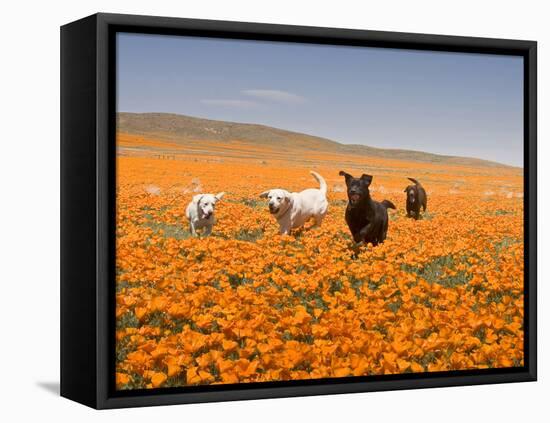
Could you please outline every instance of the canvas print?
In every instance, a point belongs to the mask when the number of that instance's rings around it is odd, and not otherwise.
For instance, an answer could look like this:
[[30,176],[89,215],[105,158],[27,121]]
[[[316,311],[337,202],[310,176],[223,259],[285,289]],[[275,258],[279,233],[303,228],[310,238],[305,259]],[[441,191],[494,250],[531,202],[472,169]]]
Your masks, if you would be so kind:
[[511,56],[124,33],[116,34],[116,352],[116,390],[127,390],[306,380],[519,367],[524,365],[524,265],[523,58]]

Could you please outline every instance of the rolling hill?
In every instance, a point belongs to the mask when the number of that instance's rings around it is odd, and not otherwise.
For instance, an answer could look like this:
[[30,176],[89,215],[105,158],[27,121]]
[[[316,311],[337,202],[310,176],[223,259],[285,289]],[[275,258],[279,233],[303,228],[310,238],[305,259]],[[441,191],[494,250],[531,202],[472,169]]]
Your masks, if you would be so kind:
[[287,151],[294,150],[310,150],[386,158],[411,161],[470,166],[497,167],[511,167],[500,163],[474,158],[441,155],[419,151],[396,149],[384,149],[361,145],[342,144],[328,139],[256,124],[249,124],[212,120],[182,115],[165,113],[135,113],[119,112],[117,116],[117,132],[170,141],[176,143],[184,143],[190,141],[232,141],[236,140],[253,145],[261,145]]

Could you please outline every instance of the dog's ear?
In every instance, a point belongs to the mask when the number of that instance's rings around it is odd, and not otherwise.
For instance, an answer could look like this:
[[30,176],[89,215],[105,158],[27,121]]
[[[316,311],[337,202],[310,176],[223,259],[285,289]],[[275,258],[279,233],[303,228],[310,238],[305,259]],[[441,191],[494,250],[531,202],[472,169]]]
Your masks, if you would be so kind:
[[364,174],[361,176],[361,180],[369,187],[372,181],[373,177],[372,175]]
[[268,194],[269,194],[269,190],[267,191],[262,192],[259,196],[261,198],[267,198]]
[[352,175],[349,174],[344,171],[340,170],[342,171],[339,171],[339,175],[345,177],[346,184],[348,184],[349,180],[353,178]]
[[290,192],[289,192],[285,190],[281,191],[283,192],[284,197],[283,197],[285,202],[289,202],[291,197]]
[[222,199],[225,194],[225,192],[221,192],[219,193],[218,193],[214,196],[216,200],[216,201],[220,201]]
[[205,194],[198,194],[194,196],[193,197],[192,202],[197,203],[195,204],[199,204],[200,201],[204,195]]

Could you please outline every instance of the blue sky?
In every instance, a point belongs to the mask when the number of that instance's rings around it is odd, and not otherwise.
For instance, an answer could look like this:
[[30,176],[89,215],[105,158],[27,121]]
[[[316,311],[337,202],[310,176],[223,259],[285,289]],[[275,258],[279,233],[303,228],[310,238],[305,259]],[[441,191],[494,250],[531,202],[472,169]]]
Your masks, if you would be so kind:
[[476,157],[519,166],[523,164],[523,58],[507,56],[300,44],[135,34],[119,34],[117,41],[118,111],[135,112],[167,112],[235,122],[257,123],[329,138],[342,143],[363,144],[377,147],[410,149],[442,154]]

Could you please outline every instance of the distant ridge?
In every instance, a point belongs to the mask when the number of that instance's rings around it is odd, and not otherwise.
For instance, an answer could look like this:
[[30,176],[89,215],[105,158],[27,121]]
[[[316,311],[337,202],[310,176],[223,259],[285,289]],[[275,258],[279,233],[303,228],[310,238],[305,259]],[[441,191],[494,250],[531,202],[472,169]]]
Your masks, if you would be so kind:
[[276,147],[281,150],[312,149],[319,151],[353,154],[385,158],[432,163],[445,163],[457,165],[491,167],[513,167],[504,164],[475,158],[441,155],[419,151],[399,149],[384,149],[361,145],[342,144],[325,138],[284,130],[263,125],[221,121],[167,113],[138,113],[118,112],[117,117],[117,132],[168,140],[178,143],[184,143],[188,141],[231,141],[235,140],[252,144]]

